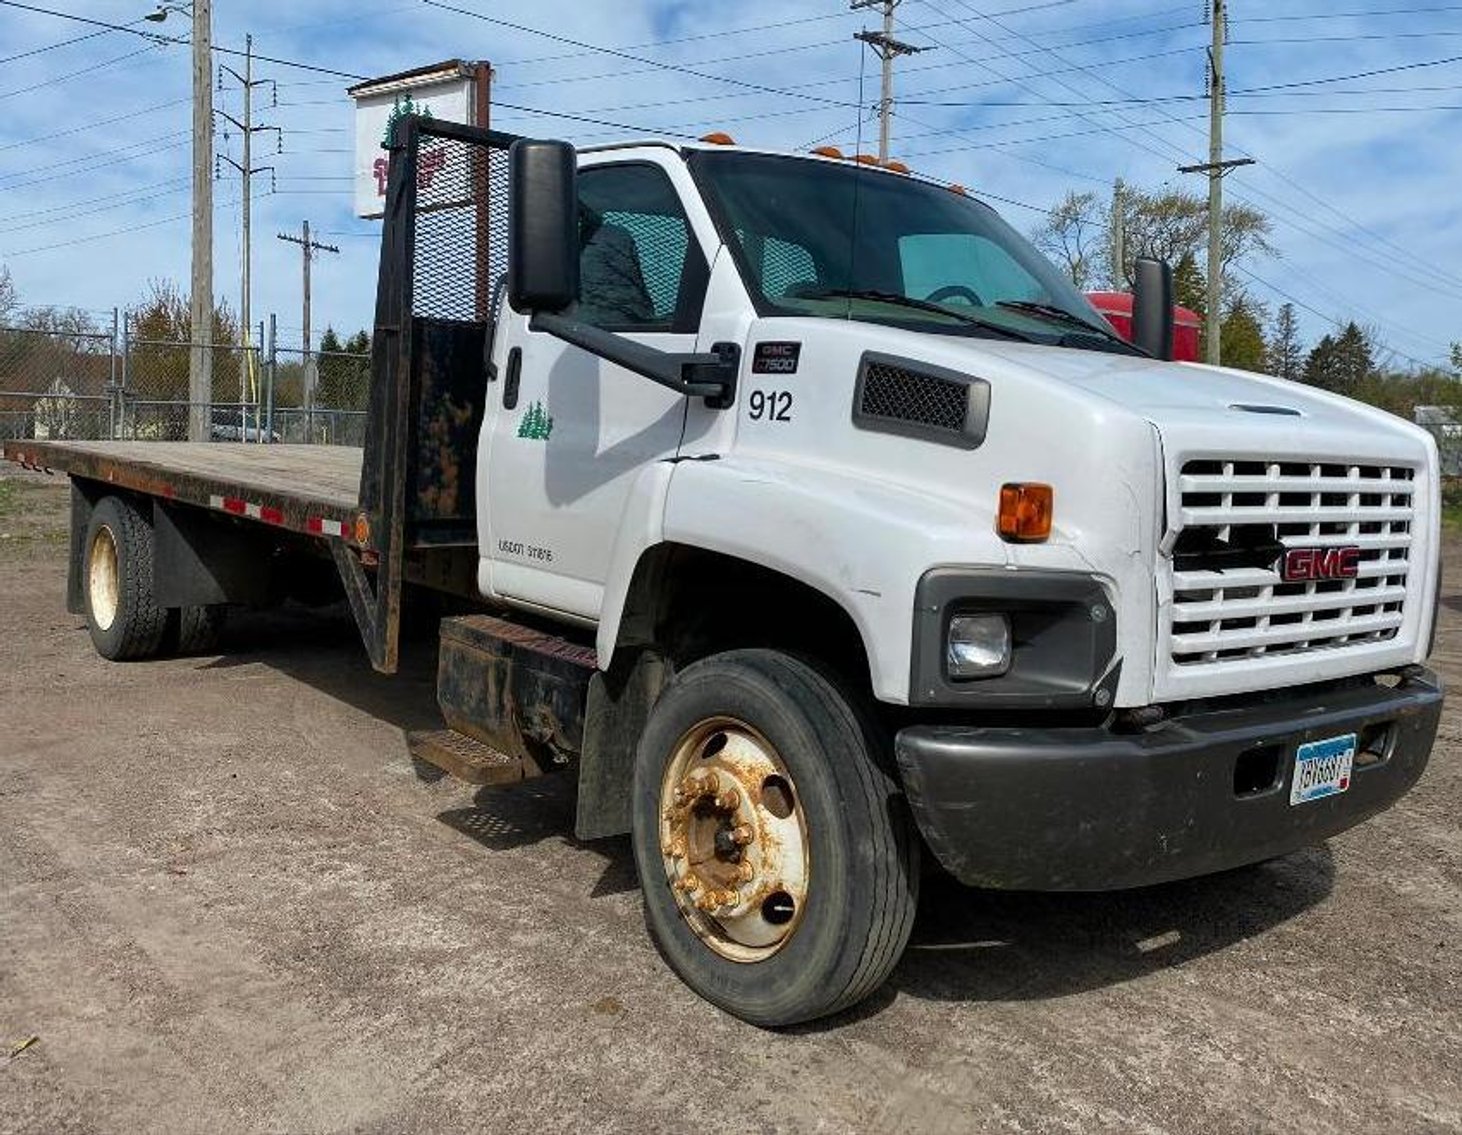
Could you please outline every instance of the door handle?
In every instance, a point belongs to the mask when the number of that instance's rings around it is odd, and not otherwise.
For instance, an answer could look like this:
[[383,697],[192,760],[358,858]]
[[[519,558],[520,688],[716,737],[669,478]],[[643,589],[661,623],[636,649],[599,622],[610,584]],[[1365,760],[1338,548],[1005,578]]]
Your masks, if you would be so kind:
[[509,353],[503,391],[502,405],[504,409],[511,410],[515,408],[518,402],[519,394],[522,350],[518,347],[513,347]]

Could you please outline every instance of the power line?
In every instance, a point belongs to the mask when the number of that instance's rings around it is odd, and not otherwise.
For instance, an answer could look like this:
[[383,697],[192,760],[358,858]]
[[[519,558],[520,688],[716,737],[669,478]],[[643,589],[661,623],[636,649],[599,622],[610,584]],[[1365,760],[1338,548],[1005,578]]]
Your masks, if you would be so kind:
[[678,73],[705,80],[725,83],[760,93],[805,99],[843,107],[856,108],[857,104],[838,100],[828,99],[795,91],[712,74],[677,64],[658,61],[611,48],[594,45],[565,36],[464,9],[438,0],[422,0],[429,6],[478,19],[496,26],[543,37],[551,41],[598,52],[656,69]]
[[183,98],[168,101],[64,130],[25,139],[0,146],[0,152],[72,135],[158,111],[164,109],[190,102],[190,98]]
[[1462,62],[1462,54],[1433,60],[1417,62],[1337,76],[1281,83],[1249,88],[1244,93],[1251,93],[1294,89],[1348,81],[1452,64]]
[[[1348,321],[1341,320],[1318,309],[1244,267],[1236,266],[1238,272],[1276,295],[1339,329],[1344,329]],[[1428,368],[1434,365],[1426,362],[1407,353],[1388,346],[1403,358],[1419,367]]]
[[111,29],[102,29],[97,31],[28,50],[4,57],[0,57],[0,64],[4,64],[62,48],[111,33]]
[[[0,0],[0,5],[135,35],[147,39],[155,44],[178,45],[188,45],[190,40],[147,31],[124,24],[118,24],[79,15],[69,12],[23,3],[18,0]],[[366,80],[368,76],[289,59],[255,54],[252,58],[256,61],[354,80]],[[246,54],[245,50],[213,44],[209,46],[212,52],[241,57]]]
[[[27,249],[9,251],[5,253],[8,258],[32,254],[99,241],[191,218],[192,214],[190,211],[102,233],[94,234]],[[223,203],[222,208],[230,208],[238,205],[237,201]]]
[[[70,82],[77,77],[69,71],[25,86],[0,93],[0,100],[6,99],[47,87]],[[94,73],[149,53],[152,47],[143,47],[90,66],[86,69],[90,73]]]
[[[108,151],[100,151],[101,154],[116,155],[102,161],[96,160],[95,155],[88,155],[62,162],[49,164],[50,173],[23,181],[0,185],[0,189],[8,191],[58,180],[77,177],[76,169],[66,167],[86,166],[88,173],[92,170],[152,156],[163,151],[179,148],[188,144],[188,131],[182,131],[174,134]],[[132,152],[147,146],[145,154]],[[169,138],[176,140],[159,144]]]

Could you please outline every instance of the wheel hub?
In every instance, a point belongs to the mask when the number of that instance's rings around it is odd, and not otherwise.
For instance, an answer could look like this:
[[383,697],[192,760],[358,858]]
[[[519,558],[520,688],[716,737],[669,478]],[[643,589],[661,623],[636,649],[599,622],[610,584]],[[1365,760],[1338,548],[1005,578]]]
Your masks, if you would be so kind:
[[98,528],[93,537],[88,557],[88,594],[92,620],[101,631],[109,630],[115,620],[119,604],[120,592],[118,555],[115,538],[110,528],[104,525]]
[[666,874],[679,908],[700,937],[715,951],[736,961],[758,961],[779,949],[795,931],[808,895],[809,862],[805,818],[787,770],[771,745],[750,726],[726,718],[701,723],[681,740],[667,768],[662,788],[661,848]]

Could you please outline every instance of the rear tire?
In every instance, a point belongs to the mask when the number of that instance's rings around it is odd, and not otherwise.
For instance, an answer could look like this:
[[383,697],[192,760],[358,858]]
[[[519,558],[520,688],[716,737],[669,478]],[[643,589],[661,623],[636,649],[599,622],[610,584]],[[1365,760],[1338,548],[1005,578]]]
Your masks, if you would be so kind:
[[151,523],[130,501],[115,496],[103,498],[92,511],[85,538],[83,572],[86,619],[94,647],[101,656],[110,660],[128,660],[152,657],[160,651],[167,625],[167,611],[156,604],[154,593],[154,543]]
[[194,605],[169,609],[162,652],[183,657],[214,652],[227,620],[227,607],[223,605]]
[[883,747],[851,697],[814,665],[782,653],[761,649],[731,651],[697,662],[679,673],[656,705],[638,746],[633,791],[633,844],[649,929],[670,966],[698,994],[736,1016],[766,1028],[789,1025],[845,1010],[879,988],[898,961],[912,928],[919,884],[919,844],[900,789],[880,756]]

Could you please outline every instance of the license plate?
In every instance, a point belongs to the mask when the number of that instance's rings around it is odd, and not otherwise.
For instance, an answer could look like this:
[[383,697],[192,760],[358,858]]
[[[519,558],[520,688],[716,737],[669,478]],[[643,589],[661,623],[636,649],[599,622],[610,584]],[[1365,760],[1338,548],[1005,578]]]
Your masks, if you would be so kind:
[[1358,738],[1354,733],[1342,736],[1305,743],[1298,747],[1291,785],[1290,804],[1296,805],[1344,792],[1349,789]]

